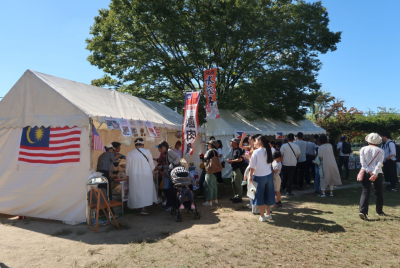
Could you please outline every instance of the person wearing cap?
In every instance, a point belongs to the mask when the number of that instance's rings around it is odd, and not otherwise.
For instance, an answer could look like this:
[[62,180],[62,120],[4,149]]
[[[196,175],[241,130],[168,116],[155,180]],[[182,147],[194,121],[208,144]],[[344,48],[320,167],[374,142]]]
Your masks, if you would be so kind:
[[231,140],[232,152],[232,158],[227,160],[228,164],[230,164],[232,168],[232,186],[234,194],[234,196],[231,200],[235,203],[240,203],[244,201],[242,201],[242,197],[243,185],[242,187],[243,175],[241,168],[243,167],[243,163],[244,163],[242,155],[243,155],[243,150],[239,148],[240,140],[241,139],[235,139],[235,138]]
[[[297,139],[298,140],[293,143],[297,145],[298,145],[300,150],[300,154],[296,167],[296,174],[294,180],[294,185],[298,184],[298,188],[299,190],[303,190],[304,181],[307,164],[306,159],[306,154],[307,142],[303,140],[304,136],[302,132],[298,132],[297,136],[296,134]],[[306,182],[308,187],[310,185],[310,181]]]
[[360,200],[359,213],[359,217],[364,220],[367,220],[368,211],[369,203],[369,198],[372,182],[374,185],[374,192],[376,203],[376,212],[379,217],[384,215],[383,209],[382,176],[382,167],[385,156],[385,151],[378,147],[382,142],[382,138],[376,133],[371,133],[364,138],[368,142],[368,146],[363,147],[360,151],[360,155],[361,169],[365,171],[363,177],[361,178],[358,177],[357,180],[362,182],[362,192]]
[[343,153],[343,147],[346,142],[347,137],[343,135],[342,137],[341,135],[341,143],[340,141],[337,145],[337,151],[339,152],[339,156],[338,165],[340,176],[342,173],[342,167],[344,164],[344,166],[346,174],[345,180],[349,179],[349,158],[350,154],[347,154]]
[[120,159],[116,160],[114,154],[114,148],[111,144],[107,144],[103,147],[105,148],[105,152],[104,152],[99,156],[97,166],[97,171],[103,173],[104,177],[106,177],[108,181],[108,190],[107,185],[103,184],[105,185],[100,184],[98,188],[101,188],[107,189],[108,194],[109,200],[112,200],[112,193],[110,175],[110,166],[112,165],[116,167],[117,167],[120,161]]
[[397,180],[396,159],[396,148],[395,144],[393,140],[391,140],[391,134],[388,132],[383,132],[381,135],[384,144],[382,144],[382,149],[383,149],[385,153],[384,163],[383,170],[384,168],[385,181],[391,183],[387,186],[386,190],[388,191],[392,191],[396,192],[397,191],[396,186],[398,179]]
[[286,189],[286,196],[293,196],[292,192],[291,194],[292,188],[293,180],[296,174],[297,159],[300,157],[300,149],[298,145],[294,144],[294,134],[290,133],[287,137],[288,142],[282,145],[280,150],[282,155],[282,178],[283,176],[282,183],[282,188]]
[[152,155],[150,151],[144,148],[144,141],[142,138],[138,138],[134,141],[135,149],[128,153],[126,160],[126,173],[129,177],[129,190],[128,207],[131,209],[136,209],[141,208],[141,215],[147,215],[148,213],[145,207],[149,206],[157,202],[157,195],[154,184],[154,171],[155,167]]

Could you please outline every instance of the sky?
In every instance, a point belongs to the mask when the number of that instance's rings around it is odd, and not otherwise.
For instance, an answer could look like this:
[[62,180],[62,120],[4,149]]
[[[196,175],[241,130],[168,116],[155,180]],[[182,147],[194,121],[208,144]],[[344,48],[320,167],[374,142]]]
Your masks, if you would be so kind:
[[[327,8],[330,20],[330,30],[335,31],[342,31],[342,38],[337,50],[320,56],[323,66],[318,77],[318,82],[322,84],[322,89],[331,92],[333,96],[344,100],[346,106],[365,111],[371,110],[375,111],[377,107],[398,108],[400,93],[400,85],[398,81],[400,74],[400,69],[397,64],[400,60],[400,35],[398,19],[400,0],[386,0],[381,2],[369,0],[322,0],[323,5]],[[86,48],[85,39],[90,37],[89,31],[100,8],[108,8],[109,0],[39,0],[33,1],[21,0],[19,1],[2,1],[2,14],[0,18],[0,97],[4,96],[24,73],[28,69],[88,84],[93,80],[103,76],[103,72],[95,66],[90,65],[87,59],[89,52]]]

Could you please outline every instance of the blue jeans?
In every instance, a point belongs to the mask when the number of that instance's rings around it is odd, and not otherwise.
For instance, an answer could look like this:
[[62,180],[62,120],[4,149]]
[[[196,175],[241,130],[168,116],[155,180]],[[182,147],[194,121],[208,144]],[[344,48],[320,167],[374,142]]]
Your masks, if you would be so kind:
[[315,173],[314,186],[315,192],[320,192],[320,178],[319,169],[319,165],[315,165]]
[[262,205],[266,205],[270,206],[275,204],[275,192],[273,182],[273,175],[271,172],[269,175],[263,176],[255,176],[254,175],[253,180],[258,183],[255,195],[255,199],[253,201],[253,205],[257,205],[258,206]]

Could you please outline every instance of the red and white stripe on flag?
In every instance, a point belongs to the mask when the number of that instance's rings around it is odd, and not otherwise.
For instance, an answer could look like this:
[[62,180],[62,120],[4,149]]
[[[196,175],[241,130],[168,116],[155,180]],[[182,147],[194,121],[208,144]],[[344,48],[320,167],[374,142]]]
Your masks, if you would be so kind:
[[96,150],[105,152],[105,149],[100,137],[94,125],[92,125],[93,133],[93,150]]
[[23,129],[19,153],[18,163],[21,164],[25,163],[50,166],[55,165],[78,165],[80,161],[80,146],[81,130],[76,127],[71,128],[67,127],[59,128],[61,127],[53,128],[34,128],[28,127]]

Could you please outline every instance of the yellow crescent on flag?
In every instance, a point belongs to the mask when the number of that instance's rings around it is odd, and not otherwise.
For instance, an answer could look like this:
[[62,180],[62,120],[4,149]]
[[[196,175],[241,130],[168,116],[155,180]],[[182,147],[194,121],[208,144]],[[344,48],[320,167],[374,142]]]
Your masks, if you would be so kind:
[[33,144],[36,142],[32,142],[29,136],[30,130],[31,132],[31,127],[29,127],[27,131],[27,139],[29,143]]

